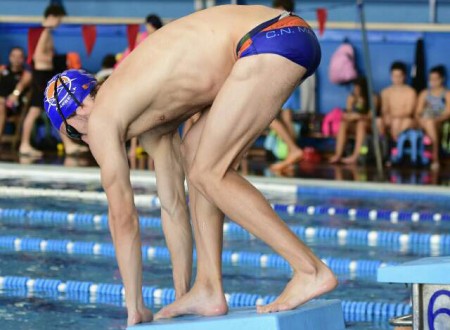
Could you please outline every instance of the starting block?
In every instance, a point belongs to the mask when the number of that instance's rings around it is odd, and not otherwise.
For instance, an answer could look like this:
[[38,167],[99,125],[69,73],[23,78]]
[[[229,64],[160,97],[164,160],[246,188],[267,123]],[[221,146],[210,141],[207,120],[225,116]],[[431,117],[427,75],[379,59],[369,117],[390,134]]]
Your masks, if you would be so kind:
[[231,309],[227,315],[214,317],[185,316],[168,320],[159,320],[154,322],[128,327],[127,330],[179,330],[183,329],[196,330],[262,330],[344,330],[345,327],[341,303],[339,300],[314,300],[294,310],[283,312],[267,314],[257,314],[255,307]]
[[450,330],[450,257],[433,257],[429,258],[425,258],[395,266],[382,267],[378,271],[378,282],[401,283],[405,283],[412,284],[412,294],[413,313],[411,317],[403,317],[391,320],[392,325],[412,326],[414,330]]

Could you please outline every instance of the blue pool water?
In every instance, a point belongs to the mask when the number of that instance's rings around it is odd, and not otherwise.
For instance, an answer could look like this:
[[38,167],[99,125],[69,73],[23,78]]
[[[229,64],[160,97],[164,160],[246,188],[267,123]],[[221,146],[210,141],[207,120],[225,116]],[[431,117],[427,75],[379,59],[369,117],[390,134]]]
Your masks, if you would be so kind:
[[[88,297],[47,293],[34,293],[18,290],[3,289],[0,293],[0,329],[124,329],[126,313],[119,300],[113,297],[104,300],[100,303],[92,301]],[[97,283],[121,283],[120,276],[114,256],[57,252],[21,251],[4,245],[0,250],[0,276],[16,276],[92,282]],[[332,260],[350,259],[358,262],[366,260],[390,263],[407,261],[426,256],[449,254],[450,245],[442,245],[436,249],[427,244],[415,244],[406,247],[392,242],[373,246],[362,240],[354,239],[341,240],[326,238],[303,236],[304,240],[320,257]],[[65,240],[102,243],[112,243],[106,226],[87,224],[75,224],[38,221],[24,217],[0,216],[0,239],[10,236],[23,239],[29,237],[44,240]],[[398,199],[364,196],[345,197],[328,194],[303,194],[296,199],[291,196],[276,193],[270,196],[271,203],[292,203],[304,205],[322,205],[342,207],[418,211],[437,213],[450,213],[450,205],[441,199]],[[299,226],[338,229],[358,229],[365,231],[435,234],[449,234],[449,222],[419,222],[403,221],[399,222],[358,220],[350,221],[347,215],[317,215],[299,214],[291,215],[281,211],[280,216],[292,227]],[[339,281],[339,288],[323,297],[362,302],[409,303],[409,289],[402,285],[381,284],[376,282],[376,271],[352,272],[345,267],[336,270]],[[264,295],[276,295],[282,290],[289,278],[290,271],[282,267],[261,268],[252,264],[234,264],[224,262],[224,287],[226,292],[241,292]],[[108,211],[105,203],[65,198],[17,197],[0,196],[0,209],[42,210],[102,214]],[[167,259],[144,260],[144,286],[172,287],[170,265]],[[225,233],[224,250],[254,252],[269,254],[274,253],[263,243],[239,231]],[[102,191],[98,184],[68,183],[49,183],[15,179],[0,180],[0,186],[18,186],[34,188],[75,189],[93,191]],[[347,327],[354,330],[367,329],[389,329],[387,317],[381,317],[368,321],[348,316]],[[142,228],[142,244],[150,246],[165,246],[161,228]],[[159,217],[159,210],[140,209],[140,216]],[[155,187],[140,187],[135,190],[140,194],[155,193]],[[157,303],[152,308],[155,312],[162,306]]]

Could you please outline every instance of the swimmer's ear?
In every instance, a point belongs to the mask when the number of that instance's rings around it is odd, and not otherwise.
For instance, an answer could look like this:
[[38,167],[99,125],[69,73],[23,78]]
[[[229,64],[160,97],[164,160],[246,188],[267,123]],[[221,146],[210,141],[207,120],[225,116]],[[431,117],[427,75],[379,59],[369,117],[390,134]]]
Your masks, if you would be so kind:
[[99,90],[103,84],[106,80],[104,80],[102,81],[97,83],[95,87],[91,90],[90,95],[95,101],[95,98]]

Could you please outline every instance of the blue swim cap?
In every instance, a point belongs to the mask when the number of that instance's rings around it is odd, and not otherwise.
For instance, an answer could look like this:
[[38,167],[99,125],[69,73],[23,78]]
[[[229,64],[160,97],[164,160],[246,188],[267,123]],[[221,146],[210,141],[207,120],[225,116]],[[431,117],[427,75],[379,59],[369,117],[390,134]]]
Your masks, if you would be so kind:
[[[44,96],[44,108],[53,126],[58,130],[59,130],[64,120],[62,115],[66,118],[73,114],[79,106],[97,84],[96,79],[90,74],[82,70],[78,70],[72,69],[56,75],[47,83]],[[57,91],[56,96],[58,100],[62,114],[59,113],[55,96],[55,84],[57,87]]]

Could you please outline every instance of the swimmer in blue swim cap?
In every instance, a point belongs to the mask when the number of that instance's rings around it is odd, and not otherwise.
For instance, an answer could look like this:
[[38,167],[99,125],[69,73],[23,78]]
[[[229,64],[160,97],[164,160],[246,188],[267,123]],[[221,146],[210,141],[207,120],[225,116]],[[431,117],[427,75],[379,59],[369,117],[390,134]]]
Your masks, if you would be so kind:
[[75,128],[67,123],[67,118],[74,116],[78,107],[82,107],[82,103],[95,87],[97,83],[96,79],[88,73],[82,70],[67,70],[60,74],[55,75],[48,83],[45,90],[44,103],[45,110],[53,126],[59,131],[63,123],[65,124],[65,133],[71,138],[75,140],[82,140],[82,134],[78,132]]
[[[55,127],[76,139],[80,138],[88,144],[101,169],[101,179],[109,202],[109,225],[124,286],[129,325],[150,321],[153,315],[144,305],[142,294],[141,244],[138,217],[134,202],[125,142],[137,135],[145,151],[154,159],[164,232],[171,255],[176,301],[159,312],[154,318],[169,318],[184,314],[219,315],[227,313],[228,309],[223,289],[221,267],[222,233],[224,214],[264,241],[285,259],[293,269],[293,277],[283,292],[273,303],[258,307],[258,312],[265,313],[292,309],[335,288],[338,282],[330,269],[292,232],[273,210],[263,195],[235,170],[253,142],[270,123],[295,87],[315,71],[320,61],[320,47],[314,32],[302,18],[287,12],[262,6],[236,6],[230,5],[209,8],[167,24],[144,40],[98,89],[95,81],[83,72],[65,73],[51,81],[46,96],[48,103],[46,109]],[[201,113],[200,119],[191,127],[182,141],[178,133],[178,126],[195,113]],[[192,266],[192,228],[196,239],[197,261],[197,274],[195,284],[190,288]],[[190,187],[189,196],[193,224],[191,229],[184,191],[185,172]]]

